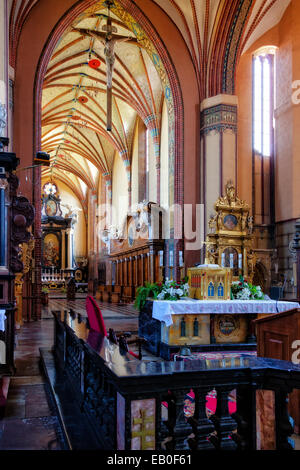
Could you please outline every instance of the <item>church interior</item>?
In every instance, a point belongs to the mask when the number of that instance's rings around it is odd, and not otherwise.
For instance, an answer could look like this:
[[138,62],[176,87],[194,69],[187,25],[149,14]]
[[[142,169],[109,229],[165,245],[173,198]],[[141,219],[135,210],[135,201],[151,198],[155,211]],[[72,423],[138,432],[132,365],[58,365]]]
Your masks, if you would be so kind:
[[82,450],[141,451],[300,450],[300,132],[300,0],[0,0],[0,450]]

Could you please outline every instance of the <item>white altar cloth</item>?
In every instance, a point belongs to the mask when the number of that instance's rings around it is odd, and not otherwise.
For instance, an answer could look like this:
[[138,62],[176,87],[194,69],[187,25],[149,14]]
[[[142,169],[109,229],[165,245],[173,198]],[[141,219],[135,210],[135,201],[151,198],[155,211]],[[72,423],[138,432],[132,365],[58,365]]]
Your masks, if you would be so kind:
[[236,300],[210,301],[205,301],[193,299],[188,300],[170,301],[160,301],[154,300],[153,305],[152,318],[165,322],[166,326],[170,326],[173,324],[172,315],[177,314],[245,314],[270,314],[279,313],[300,307],[299,303],[295,302],[269,300],[261,301]]
[[5,322],[6,318],[5,313],[7,311],[3,310],[0,310],[0,331],[5,331]]

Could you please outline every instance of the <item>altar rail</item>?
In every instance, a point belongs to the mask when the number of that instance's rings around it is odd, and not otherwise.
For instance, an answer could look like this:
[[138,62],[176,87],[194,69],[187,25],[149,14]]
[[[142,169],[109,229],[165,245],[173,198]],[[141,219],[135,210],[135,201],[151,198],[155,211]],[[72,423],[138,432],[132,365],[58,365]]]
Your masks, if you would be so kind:
[[[288,394],[295,388],[300,389],[300,367],[284,361],[247,356],[233,359],[172,362],[168,361],[155,362],[139,361],[125,353],[97,333],[89,329],[85,318],[73,312],[57,311],[53,313],[55,320],[55,337],[54,352],[58,369],[64,373],[79,406],[88,418],[100,448],[107,450],[125,449],[182,450],[210,450],[284,449],[292,449],[288,437],[293,433],[287,410]],[[206,412],[206,395],[214,389],[217,393],[217,405],[215,414],[208,419]],[[186,418],[184,404],[187,395],[192,389],[195,395],[195,406],[193,416]],[[237,413],[230,415],[228,405],[229,393],[236,389]],[[272,411],[272,396],[274,400]]]

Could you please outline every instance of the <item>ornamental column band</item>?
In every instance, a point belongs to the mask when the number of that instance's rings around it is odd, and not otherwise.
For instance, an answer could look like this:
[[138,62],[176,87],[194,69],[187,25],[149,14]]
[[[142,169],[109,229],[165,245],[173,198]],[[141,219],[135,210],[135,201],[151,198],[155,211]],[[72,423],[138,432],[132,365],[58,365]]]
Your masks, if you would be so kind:
[[224,195],[223,192],[227,181],[230,180],[237,186],[237,97],[232,95],[221,94],[204,100],[201,104],[201,173],[203,176],[202,199],[205,205],[205,235],[208,230],[208,223],[210,216],[213,212],[214,204],[219,197]]

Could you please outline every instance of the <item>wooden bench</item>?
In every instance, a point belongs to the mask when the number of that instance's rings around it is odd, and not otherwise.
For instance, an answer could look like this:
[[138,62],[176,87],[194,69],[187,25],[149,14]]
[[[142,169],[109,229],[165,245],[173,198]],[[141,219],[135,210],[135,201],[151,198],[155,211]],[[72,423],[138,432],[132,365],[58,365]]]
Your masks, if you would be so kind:
[[122,295],[122,286],[115,286],[117,285],[113,286],[113,292],[111,294],[111,302],[114,303],[120,303],[120,302]]
[[102,294],[102,301],[105,302],[111,302],[111,295],[113,291],[113,286],[109,285],[107,285],[106,284],[105,289]]

